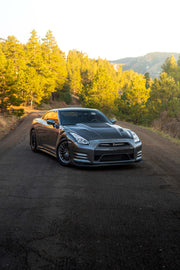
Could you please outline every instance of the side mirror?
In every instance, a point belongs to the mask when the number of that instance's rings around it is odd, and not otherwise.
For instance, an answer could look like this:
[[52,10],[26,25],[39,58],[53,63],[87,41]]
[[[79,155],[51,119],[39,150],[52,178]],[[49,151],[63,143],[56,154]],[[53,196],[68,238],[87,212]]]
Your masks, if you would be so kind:
[[116,119],[111,119],[111,121],[114,125],[117,121]]
[[48,126],[49,125],[55,126],[55,121],[52,119],[48,119],[47,122]]

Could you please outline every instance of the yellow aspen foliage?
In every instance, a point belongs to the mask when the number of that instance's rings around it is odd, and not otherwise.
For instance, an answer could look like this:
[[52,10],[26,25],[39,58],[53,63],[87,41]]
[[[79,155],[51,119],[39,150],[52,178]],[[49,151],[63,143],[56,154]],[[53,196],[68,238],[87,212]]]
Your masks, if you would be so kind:
[[100,68],[99,69],[90,85],[86,86],[86,88],[84,91],[84,103],[89,107],[95,107],[100,109],[106,112],[107,113],[111,112],[111,111],[115,105],[115,101],[118,97],[119,96],[118,89],[118,85],[114,80],[113,82],[112,77],[107,74],[106,69]]
[[146,80],[142,74],[135,73],[135,72],[131,70],[129,71],[125,71],[122,76],[123,82],[121,79],[121,88],[120,92],[121,96],[119,99],[118,104],[120,115],[122,115],[125,119],[134,121],[135,123],[141,121],[139,120],[143,118],[143,114],[146,114],[147,110],[146,108],[146,104],[150,96],[150,88],[146,88]]

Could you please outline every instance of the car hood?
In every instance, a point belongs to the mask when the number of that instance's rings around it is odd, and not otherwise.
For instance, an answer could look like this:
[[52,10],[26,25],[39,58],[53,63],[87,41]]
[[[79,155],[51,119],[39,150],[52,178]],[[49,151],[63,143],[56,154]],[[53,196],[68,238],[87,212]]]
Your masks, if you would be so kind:
[[77,123],[79,124],[73,125],[64,126],[65,130],[69,132],[73,132],[83,137],[88,140],[107,139],[118,139],[125,138],[127,139],[132,138],[131,134],[125,129],[117,125],[106,123],[93,123],[83,124]]

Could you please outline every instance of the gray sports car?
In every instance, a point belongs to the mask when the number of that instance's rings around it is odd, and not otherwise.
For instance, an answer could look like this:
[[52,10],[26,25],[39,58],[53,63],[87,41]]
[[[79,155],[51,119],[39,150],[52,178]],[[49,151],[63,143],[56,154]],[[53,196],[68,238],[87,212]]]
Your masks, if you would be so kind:
[[44,114],[41,118],[37,118],[33,120],[30,132],[30,144],[32,151],[42,150],[56,157],[62,165],[66,166],[71,164],[91,166],[114,165],[136,163],[142,161],[142,144],[138,136],[133,131],[121,127],[115,124],[116,120],[115,119],[109,120],[103,113],[96,109],[78,108],[64,108],[62,109],[53,109]]

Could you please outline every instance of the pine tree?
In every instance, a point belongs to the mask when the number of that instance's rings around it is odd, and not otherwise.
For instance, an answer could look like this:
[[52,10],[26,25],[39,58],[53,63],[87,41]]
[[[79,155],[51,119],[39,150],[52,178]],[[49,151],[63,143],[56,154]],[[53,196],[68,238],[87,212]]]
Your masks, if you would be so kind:
[[125,71],[122,76],[123,82],[120,87],[124,86],[121,90],[121,96],[118,100],[118,104],[120,116],[126,119],[126,120],[130,120],[134,122],[134,123],[138,123],[143,121],[147,113],[147,109],[146,105],[150,95],[150,88],[146,88],[146,80],[144,76],[133,71]]
[[164,72],[168,74],[166,75],[173,77],[176,81],[177,77],[177,64],[175,59],[173,55],[169,58],[169,56],[165,61],[165,62],[162,66],[162,73]]
[[26,52],[27,60],[27,64],[29,67],[33,67],[37,70],[36,71],[40,73],[41,68],[42,64],[42,60],[41,45],[40,39],[35,30],[32,30],[31,35],[26,45]]
[[103,111],[108,114],[112,112],[112,110],[115,105],[115,101],[118,97],[119,96],[118,91],[118,84],[114,81],[112,80],[111,76],[108,75],[106,69],[102,68],[99,68],[99,69],[94,77],[94,78],[90,84],[85,86],[82,92],[82,94],[81,101],[82,99],[84,105],[90,107],[94,107],[99,109]]
[[68,75],[70,80],[70,84],[71,92],[72,94],[78,96],[82,89],[81,74],[81,61],[79,55],[78,57],[79,52],[75,50],[71,50],[73,51],[69,51],[67,59]]
[[156,78],[153,83],[151,89],[150,97],[149,110],[152,116],[152,118],[157,118],[160,114],[161,112],[166,111],[170,114],[168,115],[175,116],[180,110],[180,101],[179,96],[180,92],[174,78],[170,77],[167,73],[163,72],[160,76],[160,79]]
[[47,96],[49,96],[50,97],[52,92],[59,91],[57,92],[61,91],[66,80],[67,76],[67,70],[65,58],[65,54],[59,49],[56,41],[52,33],[53,32],[49,30],[46,35],[46,36],[43,40],[42,46],[42,50],[44,65],[42,71],[43,76],[45,77],[47,82],[46,84],[47,92]]
[[20,105],[22,101],[20,95],[19,91],[17,89],[17,75],[15,69],[14,64],[12,60],[6,60],[1,50],[0,55],[1,55],[0,60],[0,111],[3,112],[7,111],[8,107],[12,105],[16,105],[16,106]]

